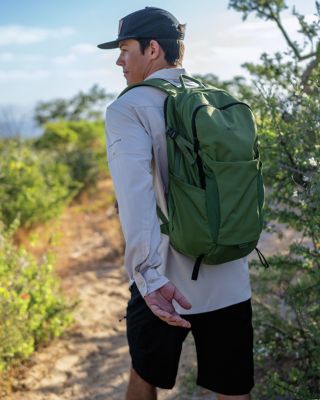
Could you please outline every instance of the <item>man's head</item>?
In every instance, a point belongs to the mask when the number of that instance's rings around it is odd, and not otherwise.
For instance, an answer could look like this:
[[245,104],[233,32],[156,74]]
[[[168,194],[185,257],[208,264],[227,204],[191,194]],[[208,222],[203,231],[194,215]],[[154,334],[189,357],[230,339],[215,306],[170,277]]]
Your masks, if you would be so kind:
[[120,20],[119,24],[118,37],[116,40],[98,45],[98,47],[103,49],[120,48],[120,55],[116,64],[122,67],[128,84],[139,82],[144,79],[152,73],[163,68],[173,68],[181,65],[184,53],[184,45],[183,41],[185,30],[185,25],[180,24],[174,16],[165,10],[153,7],[145,7],[147,8],[132,13]]

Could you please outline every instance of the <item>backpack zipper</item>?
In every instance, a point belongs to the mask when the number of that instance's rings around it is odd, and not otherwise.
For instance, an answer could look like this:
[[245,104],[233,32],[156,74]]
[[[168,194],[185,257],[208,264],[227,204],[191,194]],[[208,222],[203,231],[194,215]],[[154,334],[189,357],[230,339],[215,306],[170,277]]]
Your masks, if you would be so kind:
[[247,104],[243,102],[234,102],[230,103],[224,106],[218,108],[216,109],[223,110],[224,110],[232,106],[240,104],[240,105],[244,105],[246,106],[251,110],[250,106]]

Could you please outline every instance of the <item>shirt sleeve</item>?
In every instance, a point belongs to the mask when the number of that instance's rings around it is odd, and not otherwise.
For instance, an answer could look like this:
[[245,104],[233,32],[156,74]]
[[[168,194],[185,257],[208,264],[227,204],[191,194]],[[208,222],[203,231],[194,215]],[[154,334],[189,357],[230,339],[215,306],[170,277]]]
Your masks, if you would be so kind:
[[118,108],[113,105],[107,107],[106,119],[107,158],[118,204],[120,221],[126,244],[125,249],[125,266],[130,277],[133,277],[142,296],[146,295],[158,289],[168,282],[167,278],[159,273],[157,267],[161,265],[162,260],[158,250],[161,240],[160,226],[156,210],[156,199],[153,185],[152,162],[152,139],[144,128],[132,107]]

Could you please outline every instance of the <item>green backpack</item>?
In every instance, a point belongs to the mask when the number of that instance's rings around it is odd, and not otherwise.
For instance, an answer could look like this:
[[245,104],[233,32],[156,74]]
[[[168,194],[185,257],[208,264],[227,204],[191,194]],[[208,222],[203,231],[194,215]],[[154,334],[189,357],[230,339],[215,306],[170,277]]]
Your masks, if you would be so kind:
[[[164,106],[166,127],[169,181],[169,188],[167,196],[168,220],[157,206],[158,215],[162,222],[161,232],[169,236],[171,245],[179,252],[196,261],[191,278],[196,280],[201,262],[213,265],[235,260],[247,255],[255,249],[262,229],[262,214],[264,199],[264,190],[255,121],[250,107],[245,103],[239,101],[224,90],[209,86],[189,76],[180,75],[181,87],[177,87],[166,80],[155,78],[128,86],[119,96],[136,86],[150,86],[158,88],[168,94]],[[193,81],[197,85],[187,86],[185,80]]]

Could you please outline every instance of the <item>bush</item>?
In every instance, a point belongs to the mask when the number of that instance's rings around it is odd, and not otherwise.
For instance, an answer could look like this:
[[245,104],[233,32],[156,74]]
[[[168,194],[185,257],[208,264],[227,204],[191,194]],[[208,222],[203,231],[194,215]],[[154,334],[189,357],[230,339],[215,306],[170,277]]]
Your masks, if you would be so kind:
[[80,191],[96,183],[99,177],[106,174],[105,135],[102,121],[93,122],[81,121],[62,121],[47,124],[43,136],[38,139],[25,141],[17,140],[0,140],[0,218],[8,227],[18,215],[21,226],[29,226],[36,223],[44,222],[58,215],[61,211]]
[[53,272],[52,261],[52,256],[46,256],[39,265],[32,256],[27,254],[23,249],[18,249],[12,245],[9,234],[0,233],[0,371],[6,370],[16,361],[28,357],[39,344],[59,336],[71,322],[70,306],[63,297],[59,288],[59,281]]
[[46,149],[55,153],[58,161],[59,160],[68,166],[73,180],[81,182],[83,185],[82,189],[96,183],[99,176],[106,173],[106,147],[103,121],[90,122],[81,120],[83,121],[67,121],[51,122],[46,124],[43,136],[35,142],[35,148],[40,149]]
[[36,151],[31,147],[20,142],[12,140],[0,149],[0,219],[8,226],[19,216],[21,225],[27,226],[37,222],[43,222],[59,214],[64,206],[68,203],[81,188],[82,183],[73,179],[72,175],[68,166],[62,162],[57,161],[57,157],[51,152],[44,150]]
[[259,399],[275,400],[281,398],[291,400],[307,400],[320,398],[320,261],[320,171],[319,167],[320,151],[320,120],[319,116],[320,100],[320,26],[319,22],[320,2],[315,2],[315,17],[313,21],[308,19],[293,7],[292,14],[298,19],[300,40],[293,40],[282,22],[282,14],[288,7],[285,1],[229,0],[229,7],[241,12],[245,20],[251,13],[262,19],[274,22],[283,34],[288,46],[288,51],[271,55],[263,53],[259,64],[248,63],[244,65],[255,80],[250,102],[256,114],[263,158],[265,180],[270,187],[266,197],[268,228],[272,230],[272,219],[298,232],[299,240],[293,241],[284,255],[276,254],[269,258],[270,269],[262,272],[253,270],[256,347],[256,364],[261,374],[259,383],[256,388]]
[[[319,73],[319,64],[309,76],[307,92],[302,84],[303,70],[295,63],[285,63],[279,53],[275,57],[262,56],[263,66],[248,65],[251,72],[257,74],[256,84],[263,92],[264,107],[259,110],[262,115],[258,122],[261,140],[262,154],[265,154],[264,173],[271,187],[266,196],[266,209],[269,220],[275,220],[296,231],[300,239],[292,242],[284,256],[277,254],[270,258],[270,269],[253,277],[255,288],[256,331],[257,341],[256,347],[257,363],[261,370],[266,369],[263,380],[258,387],[261,398],[274,399],[281,395],[289,399],[302,400],[320,398],[320,376],[320,263],[320,205],[319,166],[318,161],[320,156],[319,135],[319,122],[320,92],[314,76]],[[277,70],[277,77],[283,86],[276,91],[269,90],[271,85],[276,85],[267,75],[273,70]],[[268,227],[272,229],[271,222]]]
[[44,148],[54,150],[62,150],[64,153],[76,149],[87,149],[88,147],[96,149],[98,151],[100,150],[105,151],[105,144],[104,125],[103,121],[90,122],[85,120],[77,121],[69,121],[59,120],[61,121],[47,123],[44,127],[44,133],[39,139],[35,141],[35,146],[38,148]]

